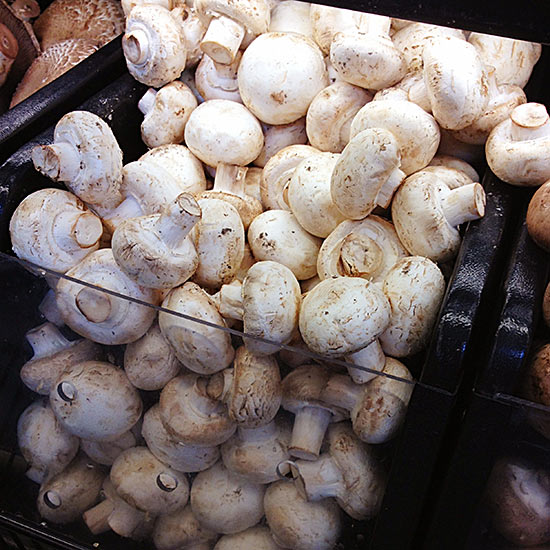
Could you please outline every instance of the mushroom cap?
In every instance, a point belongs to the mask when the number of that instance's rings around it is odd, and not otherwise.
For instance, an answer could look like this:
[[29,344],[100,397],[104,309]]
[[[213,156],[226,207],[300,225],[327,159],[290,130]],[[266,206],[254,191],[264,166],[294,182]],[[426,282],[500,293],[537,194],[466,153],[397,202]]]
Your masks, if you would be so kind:
[[50,393],[50,403],[53,411],[61,425],[72,434],[93,441],[105,441],[114,439],[130,429],[140,418],[142,411],[142,402],[139,394],[129,381],[123,370],[109,363],[97,361],[87,361],[67,367],[57,380]]
[[362,277],[380,283],[396,262],[408,255],[399,238],[392,223],[375,215],[371,215],[362,220],[345,220],[324,240],[319,253],[317,263],[317,271],[321,280],[344,276]]
[[123,32],[124,28],[124,14],[119,2],[115,0],[91,0],[84,2],[76,2],[72,0],[54,0],[41,14],[34,23],[33,29],[41,45],[43,51],[55,43],[72,38],[83,38],[98,41],[101,46],[110,41]]
[[313,32],[310,17],[310,4],[295,0],[283,0],[279,2],[272,3],[271,16],[269,27],[269,32],[295,32],[300,33],[312,38]]
[[252,483],[230,472],[220,461],[209,469],[201,472],[195,477],[191,490],[191,506],[195,516],[201,524],[212,531],[224,534],[230,534],[237,533],[255,525],[260,521],[264,514],[263,500],[265,489],[264,485]]
[[[302,145],[307,143],[308,139],[306,131],[306,118],[302,117],[291,123],[279,125],[271,125],[263,124],[264,138],[264,145],[260,154],[254,161],[254,165],[263,168],[272,157],[281,150],[292,145]],[[247,178],[251,173],[251,168],[247,173]],[[261,195],[255,198],[261,199]],[[286,1],[295,1],[293,0],[283,0]]]
[[359,110],[352,122],[350,132],[350,140],[361,131],[370,128],[382,128],[391,132],[398,142],[401,161],[400,169],[408,175],[419,170],[428,165],[434,156],[438,148],[440,140],[440,131],[436,120],[417,105],[408,101],[390,100],[369,102]]
[[527,103],[515,107],[508,118],[494,127],[489,136],[485,145],[486,158],[490,168],[499,179],[511,184],[521,186],[538,186],[550,179],[550,170],[547,160],[547,152],[550,145],[549,117],[545,106],[538,103]]
[[333,201],[331,190],[331,177],[339,159],[340,155],[331,153],[319,153],[303,160],[296,166],[291,177],[287,192],[288,202],[295,217],[305,230],[314,235],[323,238],[327,236],[345,217]]
[[[148,330],[156,316],[156,309],[132,302],[124,298],[119,298],[65,279],[59,279],[56,289],[56,302],[62,317],[66,324],[77,333],[96,342],[109,345],[129,343],[138,339]],[[114,259],[111,249],[100,249],[90,254],[78,264],[67,272],[68,276],[93,285],[99,288],[104,288],[144,302],[156,305],[159,299],[156,291],[142,287],[127,277],[118,267]]]
[[511,542],[520,546],[533,546],[547,542],[550,538],[550,518],[549,509],[547,504],[550,497],[550,477],[547,471],[529,466],[516,459],[502,458],[495,463],[486,488],[486,502],[493,525],[498,532]]
[[270,550],[283,550],[280,546],[275,543],[268,527],[262,526],[255,526],[233,535],[225,535],[221,537],[214,547],[214,550],[233,550],[237,549]]
[[145,447],[133,447],[120,454],[112,465],[110,479],[119,496],[136,509],[155,515],[170,513],[186,505],[189,497],[189,484],[186,476],[162,463]]
[[[229,332],[224,331],[162,311],[159,314],[159,325],[162,333],[173,348],[178,359],[189,369],[200,374],[213,374],[229,366],[233,359],[234,353]],[[172,290],[163,301],[163,308],[214,324],[220,327],[226,326],[213,301],[207,293],[194,283],[187,282],[183,285]]]
[[152,108],[147,112],[141,125],[141,136],[144,143],[150,148],[170,144],[179,144],[183,142],[185,127],[192,111],[197,107],[198,103],[190,88],[178,79],[165,85],[156,92]]
[[[395,436],[401,425],[406,413],[407,406],[415,385],[379,375],[366,385],[361,397],[351,411],[351,417],[354,431],[361,440],[367,443],[376,444],[387,442]],[[382,372],[411,381],[413,380],[412,375],[405,366],[399,361],[390,357],[386,357],[386,362]]]
[[245,478],[254,483],[268,484],[278,480],[277,465],[289,458],[288,448],[290,444],[292,428],[289,422],[282,417],[278,417],[264,427],[252,430],[240,428],[234,435],[221,446],[221,454],[224,465],[232,472]]
[[437,177],[445,183],[450,190],[479,181],[479,178],[473,179],[465,172],[461,170],[440,165],[438,166],[430,165],[421,170],[424,172],[428,172],[437,175]]
[[30,468],[26,475],[35,482],[39,483],[60,472],[71,462],[78,452],[79,444],[78,438],[65,430],[57,420],[51,408],[45,398],[31,403],[20,416],[17,423],[17,438],[20,452],[29,464]]
[[98,49],[98,43],[94,37],[89,38],[72,38],[53,43],[38,56],[33,61],[18,84],[10,103],[10,109],[33,94],[38,90],[53,81],[93,53]]
[[[299,283],[291,270],[283,264],[272,261],[259,261],[250,267],[243,282],[242,291],[244,332],[248,335],[264,338],[273,342],[285,344],[290,341],[298,325],[298,319],[301,302],[301,291]],[[279,348],[260,341],[245,338],[245,346],[253,353],[259,355],[268,355],[276,352]]]
[[323,280],[307,294],[302,303],[299,320],[299,326],[302,337],[311,351],[328,356],[339,356],[357,351],[372,343],[389,325],[391,312],[388,301],[378,286],[362,278],[350,277]]
[[168,383],[162,391],[159,400],[160,416],[165,428],[172,437],[184,443],[199,446],[212,447],[222,443],[231,437],[237,428],[236,424],[230,419],[225,405],[209,397],[206,391],[207,380],[201,379],[195,374],[179,376]]
[[429,341],[445,292],[445,279],[438,266],[427,258],[419,256],[411,256],[400,260],[391,268],[384,279],[383,290],[390,304],[391,310],[390,324],[379,337],[384,353],[393,357],[405,357],[413,355],[426,347]]
[[201,525],[193,513],[190,503],[172,513],[159,516],[155,524],[153,535],[153,542],[157,550],[179,550],[186,547],[214,541],[217,537],[216,532],[207,529]]
[[138,421],[131,430],[123,433],[114,440],[105,442],[99,441],[93,441],[82,439],[80,441],[81,450],[90,458],[99,464],[111,466],[116,459],[123,451],[139,444],[138,440],[135,433],[136,427],[141,423]]
[[[528,400],[545,405],[550,405],[550,386],[548,374],[550,371],[550,344],[543,344],[536,352],[530,361],[523,382],[523,388],[522,395]],[[533,408],[527,414],[529,421],[534,428],[546,437],[550,439],[550,423],[548,415],[545,411],[540,411]],[[548,288],[546,289],[543,305],[543,315],[547,320],[548,310]]]
[[342,529],[340,509],[334,500],[330,498],[315,502],[309,502],[300,495],[294,483],[287,481],[279,481],[269,486],[265,494],[264,505],[267,522],[271,530],[274,541],[284,548],[292,548],[296,550],[331,550],[337,542]]
[[203,446],[199,447],[183,443],[172,437],[163,425],[160,413],[160,408],[157,403],[145,413],[143,420],[142,434],[151,453],[159,460],[170,467],[181,472],[196,472],[201,471],[210,467],[219,460],[220,454],[219,448],[215,446],[209,447]]
[[190,150],[202,161],[209,166],[216,167],[218,163],[230,164],[244,166],[252,162],[260,153],[264,143],[263,135],[260,123],[256,118],[244,105],[225,99],[212,99],[201,104],[192,113],[185,128],[185,141]]
[[289,268],[298,280],[308,279],[316,275],[316,263],[322,240],[310,234],[299,224],[296,218],[291,212],[284,210],[269,210],[256,217],[249,226],[248,233],[248,241],[254,257],[258,260],[271,260],[282,264]]
[[46,480],[40,487],[37,500],[37,506],[40,516],[49,521],[59,524],[69,523],[78,519],[83,512],[87,510],[98,501],[106,470],[83,455],[78,455],[69,465],[60,472]]
[[149,391],[160,390],[173,378],[177,375],[182,366],[176,356],[175,352],[163,335],[156,320],[147,332],[139,339],[127,345],[124,354],[124,369],[129,380],[136,388]]
[[437,154],[428,165],[434,167],[444,167],[457,170],[464,173],[469,178],[470,182],[475,182],[480,181],[477,171],[466,161],[460,158],[443,154]]
[[[550,252],[550,228],[548,225],[550,218],[550,182],[547,182],[540,186],[532,197],[529,204],[526,218],[527,228],[530,236],[536,244],[548,252]],[[550,321],[550,314],[548,318]]]
[[306,130],[308,139],[312,146],[322,151],[340,153],[348,143],[351,123],[358,111],[373,98],[372,93],[344,81],[337,81],[319,92],[312,101],[308,109],[306,119]]
[[284,124],[292,122],[306,115],[309,105],[318,92],[328,85],[328,77],[322,53],[314,42],[305,36],[295,33],[286,33],[270,32],[261,35],[253,41],[243,54],[238,72],[239,89],[243,103],[262,121],[269,124]]
[[241,24],[253,35],[258,35],[267,32],[270,19],[270,8],[269,3],[264,0],[242,0],[238,3],[225,0],[195,0],[195,8],[204,25],[207,25],[211,18],[222,15],[227,17]]

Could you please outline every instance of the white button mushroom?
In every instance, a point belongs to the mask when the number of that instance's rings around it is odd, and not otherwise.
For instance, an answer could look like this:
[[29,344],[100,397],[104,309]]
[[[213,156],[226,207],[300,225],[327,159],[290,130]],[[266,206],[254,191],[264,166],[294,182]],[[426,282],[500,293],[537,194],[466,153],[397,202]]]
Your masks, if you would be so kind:
[[63,182],[72,192],[102,215],[102,210],[116,207],[122,199],[120,188],[122,177],[122,152],[109,126],[98,115],[85,111],[73,111],[63,116],[55,126],[53,144],[34,147],[31,154],[34,165],[37,170],[55,181]]
[[265,494],[264,503],[266,518],[274,539],[279,546],[296,550],[329,550],[333,549],[341,533],[342,528],[340,508],[331,497],[318,502],[309,502],[300,495],[294,483],[286,481],[280,481],[269,486]]
[[22,366],[20,376],[24,384],[32,390],[42,395],[48,395],[58,377],[65,369],[73,364],[91,360],[98,360],[102,358],[103,354],[101,347],[97,344],[89,340],[81,339],[74,341],[67,340],[52,323],[46,323],[33,329],[26,334],[26,338],[33,350],[34,354],[32,358]]
[[111,466],[118,456],[124,451],[129,448],[134,447],[139,444],[138,438],[139,434],[140,420],[129,431],[125,432],[112,441],[94,441],[83,439],[80,440],[80,448],[88,457],[99,464]]
[[145,4],[152,4],[161,6],[169,10],[179,7],[183,0],[121,0],[121,6],[123,10],[126,17],[131,13],[131,11],[135,6]]
[[437,154],[428,165],[434,167],[445,167],[451,169],[457,170],[465,174],[468,179],[469,177],[469,182],[475,182],[479,181],[479,176],[476,170],[468,163],[460,158],[442,154]]
[[497,177],[510,184],[521,186],[539,186],[550,178],[550,169],[547,160],[547,152],[550,145],[550,119],[545,106],[538,103],[527,103],[515,107],[510,114],[509,118],[497,125],[490,134],[485,147],[487,162]]
[[243,550],[283,550],[280,546],[275,543],[268,527],[258,526],[248,529],[236,534],[230,535],[223,535],[215,546],[213,550],[234,550],[237,548]]
[[265,485],[252,483],[232,473],[220,462],[208,469],[201,472],[195,477],[191,490],[191,507],[194,515],[203,526],[212,531],[224,534],[231,534],[240,532],[259,523],[264,514],[263,500],[265,491]]
[[[189,369],[200,374],[213,374],[229,366],[234,356],[234,352],[231,342],[230,334],[217,328],[201,324],[194,321],[162,311],[159,314],[159,325],[162,333],[173,348],[178,359]],[[218,327],[225,327],[225,324],[217,309],[215,304],[208,294],[196,284],[187,282],[183,286],[173,289],[164,300],[163,308],[192,318],[206,321]]]
[[116,263],[128,277],[145,287],[156,289],[171,289],[182,284],[193,275],[199,264],[199,257],[189,233],[201,217],[201,210],[196,200],[189,194],[183,193],[166,206],[161,214],[127,219],[119,224],[112,237],[112,250]]
[[150,148],[168,144],[178,144],[183,142],[185,126],[192,111],[197,107],[198,103],[190,88],[181,81],[173,81],[156,91],[152,87],[148,90],[138,103],[138,108],[144,115],[144,119],[141,125],[141,136],[144,143]]
[[89,361],[72,365],[60,375],[50,393],[50,405],[60,424],[69,432],[79,437],[93,441],[106,441],[115,439],[128,430],[139,420],[142,412],[142,402],[138,392],[131,384],[122,370],[109,363],[94,361]]
[[463,223],[483,217],[485,210],[485,192],[479,183],[465,185],[452,190],[433,173],[421,171],[408,177],[396,193],[392,205],[392,216],[396,230],[402,243],[411,254],[427,257],[433,261],[443,262],[456,257],[461,240],[457,227]]
[[181,15],[176,9],[172,12],[163,6],[143,4],[135,6],[126,19],[126,28],[122,43],[127,66],[130,73],[136,80],[152,87],[161,87],[179,77],[185,68],[187,53],[186,43],[182,31]]
[[[264,133],[264,145],[260,154],[254,161],[254,166],[264,167],[271,158],[281,150],[292,145],[302,145],[307,143],[308,139],[306,131],[306,118],[302,117],[291,123],[278,125],[269,125],[262,122],[262,126]],[[293,0],[283,0],[286,1],[295,1]]]
[[67,279],[60,279],[56,288],[56,302],[65,323],[77,333],[96,342],[109,345],[128,343],[139,339],[150,327],[156,316],[156,309],[136,303],[127,299],[113,296],[99,290],[105,289],[154,305],[158,305],[158,296],[156,291],[139,286],[122,272],[115,262],[111,249],[101,249],[90,254],[81,262],[66,273],[70,277],[87,283],[97,288],[85,286]]
[[195,375],[183,375],[175,378],[166,385],[160,394],[159,407],[161,419],[166,429],[172,437],[186,444],[198,446],[213,447],[222,443],[230,438],[235,431],[237,426],[229,417],[226,407],[218,401],[209,397],[207,391],[208,379],[199,377]]
[[268,32],[293,32],[302,34],[311,38],[313,37],[313,30],[310,18],[310,4],[302,1],[288,0],[278,1],[272,8]]
[[288,124],[306,115],[308,108],[315,95],[328,85],[328,77],[322,54],[316,44],[306,36],[294,33],[275,33],[262,34],[245,50],[238,71],[239,89],[243,103],[263,122],[270,124]]
[[279,477],[277,471],[277,465],[291,457],[288,452],[291,436],[291,428],[289,423],[279,417],[275,419],[267,425],[255,428],[249,428],[239,427],[236,433],[220,447],[224,465],[231,471],[254,483],[267,484],[276,481]]
[[385,353],[394,357],[406,357],[414,354],[424,349],[427,345],[442,302],[445,290],[445,281],[443,275],[437,265],[426,257],[412,256],[401,260],[394,265],[384,279],[383,290],[390,303],[391,311],[390,323],[386,330],[378,337]]
[[144,416],[143,421],[142,434],[149,449],[156,458],[165,464],[176,470],[183,472],[196,472],[204,470],[215,464],[218,460],[220,456],[220,449],[216,446],[196,446],[183,443],[170,435],[164,426],[161,419],[159,405],[157,404],[150,408]]
[[38,512],[43,518],[57,524],[65,524],[77,520],[81,514],[97,501],[106,472],[104,467],[97,465],[83,455],[78,455],[70,464],[59,473],[49,478],[41,485],[37,499]]
[[79,444],[78,438],[63,428],[57,420],[51,408],[46,400],[39,400],[28,406],[19,417],[17,424],[17,441],[22,455],[29,465],[29,469],[24,473],[28,478],[37,483],[41,483],[60,472],[71,462],[78,452]]
[[314,462],[301,460],[289,463],[291,472],[297,484],[298,491],[309,501],[319,501],[329,497],[335,497],[339,505],[354,519],[361,520],[372,518],[379,512],[385,487],[385,476],[378,458],[374,454],[372,449],[357,438],[348,422],[340,422],[329,426],[327,434],[328,450]]
[[199,93],[205,100],[218,99],[229,100],[242,103],[239,91],[237,77],[237,73],[242,54],[239,51],[231,64],[222,64],[215,61],[208,55],[203,56],[195,72],[195,84]]

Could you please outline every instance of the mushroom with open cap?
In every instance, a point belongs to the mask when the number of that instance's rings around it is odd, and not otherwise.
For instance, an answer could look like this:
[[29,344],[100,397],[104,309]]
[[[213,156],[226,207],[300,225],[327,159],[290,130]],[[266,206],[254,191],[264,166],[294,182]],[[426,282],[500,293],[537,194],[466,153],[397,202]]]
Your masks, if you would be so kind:
[[106,470],[83,455],[78,455],[71,463],[60,472],[49,478],[41,485],[37,499],[38,512],[42,518],[58,524],[65,524],[77,520],[83,512],[95,504],[99,498],[101,488],[106,474]]
[[[527,228],[530,236],[536,244],[548,252],[550,252],[550,228],[549,224],[550,214],[550,182],[545,182],[539,187],[530,200],[527,212],[526,219]],[[547,323],[550,327],[550,312],[546,315]]]
[[[402,363],[395,359],[387,357],[382,373],[368,383],[361,385],[355,384],[348,376],[336,374],[331,377],[321,395],[321,399],[325,402],[349,411],[354,432],[363,442],[375,444],[384,443],[392,439],[400,428],[405,416],[409,400],[413,390],[412,376],[406,367]],[[401,379],[390,378],[382,374],[387,374]]]
[[72,341],[67,340],[53,324],[48,322],[34,328],[26,334],[26,338],[33,349],[34,356],[21,367],[20,375],[23,383],[33,391],[42,395],[48,395],[60,374],[68,367],[74,364],[90,360],[100,360],[103,355],[101,347],[94,342],[84,339]]
[[[308,139],[306,128],[306,118],[302,117],[293,122],[286,124],[276,125],[262,124],[264,135],[264,145],[260,154],[254,161],[254,165],[263,168],[271,158],[281,150],[292,145],[302,145],[307,143]],[[281,0],[284,1],[295,1],[293,0]]]
[[316,461],[289,461],[290,471],[300,493],[309,501],[319,501],[328,497],[334,497],[340,506],[354,519],[361,520],[372,518],[379,512],[385,487],[385,474],[379,461],[370,447],[357,438],[348,422],[340,422],[329,426],[327,434],[328,448]]
[[135,6],[126,19],[126,27],[122,45],[129,73],[137,80],[151,87],[161,87],[179,77],[185,68],[187,57],[187,47],[182,31],[182,13],[176,9],[171,11],[162,6],[145,4]]
[[398,141],[391,132],[382,128],[370,128],[360,132],[353,137],[346,146],[335,164],[330,183],[330,192],[333,203],[344,217],[354,219],[362,219],[369,215],[377,205],[386,208],[390,205],[393,195],[405,178],[405,174],[400,168],[400,155]]
[[321,280],[338,277],[361,277],[377,282],[381,282],[393,265],[403,258],[408,254],[399,239],[392,223],[375,215],[371,215],[362,220],[347,220],[338,225],[332,233],[324,240],[319,253],[317,263],[317,271]]
[[195,72],[195,84],[198,92],[205,100],[220,99],[229,100],[242,103],[240,96],[238,85],[237,74],[242,54],[238,51],[234,60],[229,64],[222,64],[215,61],[208,55],[204,55],[198,65]]
[[490,475],[485,494],[485,501],[492,523],[496,530],[508,540],[521,547],[532,546],[550,542],[550,510],[547,503],[550,499],[550,473],[546,470],[538,468],[519,459],[506,457],[497,460]]
[[156,317],[156,309],[120,297],[116,297],[102,291],[101,289],[108,289],[124,296],[157,306],[159,297],[157,291],[140,286],[124,274],[116,264],[111,249],[100,249],[90,254],[82,261],[67,272],[67,276],[96,287],[85,286],[67,279],[60,279],[56,287],[56,302],[63,319],[68,326],[79,334],[96,342],[108,345],[124,344],[137,340],[146,333]]
[[393,357],[405,357],[413,355],[426,347],[432,332],[445,292],[445,279],[438,266],[427,258],[419,256],[411,256],[398,261],[385,276],[382,287],[391,307],[390,323],[386,329],[379,337],[384,353]]
[[190,88],[181,81],[176,80],[161,87],[158,91],[153,88],[148,90],[138,103],[138,108],[144,115],[144,119],[141,125],[141,136],[144,143],[150,148],[168,144],[179,144],[183,142],[185,127],[192,111],[197,107],[198,103]]
[[141,540],[150,536],[153,529],[154,516],[146,512],[139,510],[132,506],[118,495],[109,477],[106,477],[102,487],[102,493],[105,498],[98,504],[83,513],[83,520],[94,535],[104,533],[110,529],[118,535],[136,540]]
[[124,369],[129,380],[136,388],[149,391],[160,390],[173,378],[177,375],[182,367],[172,347],[163,335],[156,320],[148,331],[139,339],[127,345],[124,354]]
[[279,546],[296,550],[332,550],[340,536],[342,528],[340,509],[334,499],[329,498],[316,502],[309,502],[301,495],[293,482],[282,480],[269,486],[264,497],[264,505],[267,522],[271,530],[273,538]]
[[237,428],[236,423],[229,417],[227,409],[223,404],[209,396],[207,392],[208,378],[193,374],[178,376],[168,383],[161,392],[159,403],[159,411],[163,425],[172,437],[186,444],[198,446],[213,447],[222,443],[230,438]]
[[290,123],[306,115],[309,106],[314,97],[329,84],[325,63],[321,52],[315,43],[304,35],[292,33],[268,32],[256,38],[243,54],[238,72],[239,91],[244,105],[263,122],[276,125]]
[[165,428],[160,415],[160,408],[157,403],[146,412],[143,419],[142,434],[149,449],[156,458],[173,469],[183,472],[196,472],[204,470],[216,463],[220,456],[220,449],[216,446],[196,446],[182,442],[172,436]]
[[281,417],[277,417],[268,424],[259,427],[249,428],[240,426],[235,434],[221,446],[222,459],[225,466],[231,471],[254,483],[267,484],[276,481],[279,477],[277,470],[277,465],[290,458],[288,450],[291,437],[291,427],[289,422]]
[[[159,325],[162,333],[173,348],[178,359],[188,368],[194,372],[209,375],[228,367],[234,358],[234,350],[231,344],[231,338],[228,332],[162,311],[159,314]],[[206,321],[218,327],[225,327],[225,323],[211,297],[195,283],[187,282],[182,286],[175,288],[168,294],[163,303],[163,308],[197,319]]]
[[114,488],[120,497],[134,507],[153,516],[173,512],[185,506],[189,497],[189,484],[186,475],[171,468],[161,462],[145,447],[135,447],[122,452],[113,464],[109,475]]
[[268,527],[262,526],[255,526],[233,535],[225,535],[220,538],[213,550],[234,550],[237,548],[244,550],[283,550],[280,546],[276,544]]
[[428,165],[435,155],[440,142],[440,131],[436,120],[419,106],[409,101],[396,100],[371,101],[359,110],[352,122],[350,132],[350,140],[360,132],[369,128],[381,128],[390,131],[397,140],[401,162],[400,169],[408,175],[421,169]]
[[477,182],[451,190],[436,174],[420,171],[408,177],[395,194],[392,204],[392,218],[398,235],[405,248],[412,254],[426,257],[435,262],[444,262],[452,259],[456,256],[461,240],[457,227],[463,223],[481,218],[485,212],[486,197],[483,187]]
[[364,89],[344,81],[338,81],[320,91],[312,101],[308,109],[306,119],[306,130],[308,139],[312,146],[322,151],[340,153],[348,143],[351,123],[358,111],[373,98],[372,94]]
[[73,111],[63,116],[54,127],[54,144],[37,146],[32,149],[31,155],[34,166],[38,171],[55,181],[63,182],[73,193],[102,216],[105,210],[116,207],[122,200],[120,189],[122,178],[122,152],[109,126],[99,116],[87,111]]
[[199,259],[195,246],[189,234],[201,217],[201,209],[191,194],[183,193],[166,206],[162,213],[127,219],[120,223],[112,236],[112,250],[116,263],[128,277],[145,287],[161,290],[174,288],[182,284],[192,276],[198,267]]
[[321,395],[330,377],[329,369],[315,364],[307,364],[299,367],[290,372],[283,380],[283,394],[282,407],[295,414],[291,441],[288,449],[290,454],[306,460],[317,460],[327,428],[330,422],[338,422],[345,419],[346,415],[343,409],[330,405],[321,399]]
[[248,230],[248,241],[253,254],[256,260],[263,261],[269,260],[283,264],[290,269],[298,280],[304,280],[313,277],[316,273],[316,266],[317,258],[322,241],[309,233],[301,226],[294,215],[286,210],[269,210],[256,217],[252,222]]
[[141,416],[142,410],[142,403],[139,393],[130,383],[123,370],[109,363],[97,361],[88,361],[71,365],[60,375],[50,393],[50,405],[60,424],[69,432],[79,437],[93,441],[106,441],[115,439],[134,426]]
[[193,481],[190,500],[193,513],[200,523],[209,530],[224,534],[231,534],[240,532],[259,523],[264,514],[263,500],[266,486],[250,482],[231,472],[220,461],[210,468],[199,473]]
[[153,542],[157,550],[210,550],[214,541],[216,540],[218,536],[215,531],[212,531],[203,526],[197,519],[194,514],[190,504],[172,513],[160,515],[156,521],[153,533]]
[[5,83],[12,66],[19,51],[19,46],[16,38],[6,25],[0,22],[0,87]]
[[485,146],[487,162],[494,173],[501,180],[514,185],[523,186],[539,186],[550,178],[550,168],[547,161],[547,152],[550,145],[550,120],[546,107],[539,103],[525,103],[514,108],[507,119],[495,126],[491,132]]
[[17,438],[20,451],[30,468],[24,473],[28,478],[37,483],[42,483],[47,479],[59,473],[71,462],[78,452],[79,444],[78,438],[63,428],[56,418],[46,399],[32,402],[20,416],[17,423]]
[[282,392],[279,366],[274,356],[256,356],[244,346],[240,346],[236,351],[232,369],[223,370],[210,378],[207,387],[207,393],[209,397],[223,402],[227,405],[229,417],[240,426],[247,428],[254,428],[265,425],[273,420],[279,409],[282,397]]

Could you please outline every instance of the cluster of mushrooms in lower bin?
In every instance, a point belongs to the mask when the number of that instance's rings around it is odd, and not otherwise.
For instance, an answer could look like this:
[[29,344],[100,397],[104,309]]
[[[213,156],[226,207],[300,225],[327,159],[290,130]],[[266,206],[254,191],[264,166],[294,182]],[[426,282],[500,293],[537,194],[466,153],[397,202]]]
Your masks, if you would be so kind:
[[[123,46],[131,75],[152,87],[141,100],[143,142],[151,149],[137,160],[124,165],[120,147],[106,122],[90,112],[73,111],[57,122],[53,143],[32,149],[35,169],[68,188],[39,190],[22,200],[9,223],[13,250],[21,258],[70,278],[47,276],[51,289],[41,307],[48,322],[27,334],[35,356],[21,369],[22,382],[42,397],[26,408],[17,425],[20,450],[29,464],[28,477],[39,484],[39,515],[57,525],[83,518],[93,535],[111,530],[126,538],[152,539],[158,550],[246,548],[330,550],[340,538],[343,512],[360,521],[377,516],[387,475],[384,453],[403,421],[415,381],[403,361],[426,349],[446,288],[441,267],[450,267],[460,247],[459,224],[483,217],[486,197],[475,169],[461,157],[477,156],[487,139],[488,163],[501,179],[517,185],[532,185],[543,176],[534,169],[525,174],[514,160],[534,141],[547,140],[548,116],[542,105],[527,103],[523,89],[540,54],[539,45],[293,1],[259,2],[254,13],[268,14],[260,26],[247,23],[221,1],[172,2],[122,2],[127,16]],[[112,363],[109,346],[126,345],[123,368]],[[85,339],[68,341],[55,325],[65,325]],[[144,412],[143,402],[159,399]],[[100,287],[131,298],[100,292]]]

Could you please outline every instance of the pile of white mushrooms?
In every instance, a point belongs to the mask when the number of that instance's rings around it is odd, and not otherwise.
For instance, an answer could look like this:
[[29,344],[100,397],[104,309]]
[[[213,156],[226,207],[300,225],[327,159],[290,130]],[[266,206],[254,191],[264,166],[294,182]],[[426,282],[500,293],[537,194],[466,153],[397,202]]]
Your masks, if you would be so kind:
[[[109,530],[134,539],[152,538],[157,550],[231,548],[318,550],[333,548],[341,533],[341,510],[358,521],[377,516],[387,475],[377,446],[393,439],[401,425],[413,387],[413,377],[401,361],[426,348],[446,289],[440,266],[453,261],[460,245],[459,225],[484,215],[485,195],[475,170],[466,162],[486,140],[505,151],[527,139],[539,116],[531,116],[522,90],[541,51],[538,45],[434,26],[292,1],[160,0],[122,1],[127,17],[123,47],[131,75],[151,87],[141,100],[143,142],[151,149],[137,161],[123,165],[122,153],[107,123],[89,112],[73,111],[58,121],[53,144],[36,147],[31,155],[36,169],[69,189],[43,189],[25,198],[9,224],[14,252],[20,257],[84,282],[54,278],[42,309],[49,322],[27,334],[36,355],[20,371],[25,384],[43,397],[24,412],[18,424],[19,447],[29,464],[28,477],[41,484],[38,501],[41,516],[57,524],[83,518],[94,535]],[[126,345],[123,369],[108,362],[109,346]],[[160,391],[158,402],[143,414],[142,391]],[[84,338],[69,342],[54,325],[66,325]],[[244,332],[243,339],[232,338],[228,328]]]

